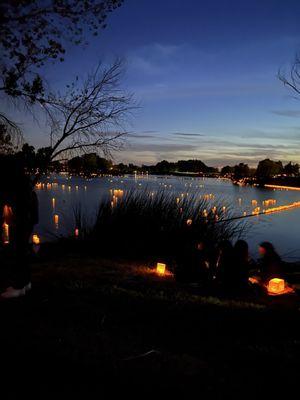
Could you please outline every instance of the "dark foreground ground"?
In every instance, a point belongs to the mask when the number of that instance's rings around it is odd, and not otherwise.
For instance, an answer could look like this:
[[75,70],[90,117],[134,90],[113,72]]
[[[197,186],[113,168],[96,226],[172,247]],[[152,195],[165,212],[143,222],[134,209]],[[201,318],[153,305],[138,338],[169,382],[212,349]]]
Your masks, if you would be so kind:
[[117,394],[136,396],[140,398],[164,395],[170,397],[217,399],[230,398],[259,398],[264,394],[267,399],[278,398],[299,397],[300,385],[300,342],[299,305],[297,299],[287,300],[269,299],[227,300],[209,296],[201,296],[196,289],[178,287],[172,278],[159,278],[144,265],[140,265],[77,255],[57,255],[47,261],[41,259],[33,265],[33,290],[26,298],[0,303],[1,338],[0,345],[1,370],[0,375],[0,399],[9,391],[9,398],[31,397],[35,396],[40,399],[65,398],[109,398]]

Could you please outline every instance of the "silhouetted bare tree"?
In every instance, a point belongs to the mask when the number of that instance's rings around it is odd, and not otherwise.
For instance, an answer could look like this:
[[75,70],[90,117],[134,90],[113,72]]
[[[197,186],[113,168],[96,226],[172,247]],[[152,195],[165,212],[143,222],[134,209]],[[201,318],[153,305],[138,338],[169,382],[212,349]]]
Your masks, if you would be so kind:
[[122,145],[123,140],[126,133],[125,126],[129,116],[134,107],[132,96],[124,92],[120,87],[120,81],[123,71],[123,62],[117,59],[111,66],[107,67],[99,65],[93,73],[89,74],[82,84],[78,78],[72,84],[68,86],[65,94],[56,93],[50,94],[46,99],[43,106],[48,116],[48,123],[50,128],[51,144],[48,150],[48,154],[49,160],[53,160],[63,153],[83,152],[86,150],[101,150],[105,155],[109,155],[112,150],[119,149]]
[[278,77],[283,84],[288,87],[292,89],[297,95],[300,95],[300,55],[296,55],[295,59],[290,69],[289,74],[284,71],[280,70],[278,74]]

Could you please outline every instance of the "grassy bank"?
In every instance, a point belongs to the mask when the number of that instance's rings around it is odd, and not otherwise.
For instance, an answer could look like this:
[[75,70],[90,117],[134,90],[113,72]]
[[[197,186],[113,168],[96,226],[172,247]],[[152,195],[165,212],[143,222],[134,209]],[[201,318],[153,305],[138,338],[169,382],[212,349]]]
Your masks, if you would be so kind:
[[68,253],[55,244],[43,255],[33,264],[33,291],[25,298],[9,302],[0,302],[1,324],[1,340],[0,344],[1,364],[5,366],[0,389],[1,396],[9,388],[11,396],[16,396],[19,391],[34,394],[44,399],[62,395],[68,398],[80,396],[84,398],[94,395],[109,397],[117,392],[127,393],[141,397],[157,395],[192,397],[196,391],[197,397],[213,399],[229,398],[252,398],[266,390],[269,396],[282,394],[287,395],[298,386],[298,374],[300,349],[299,336],[300,330],[298,305],[280,304],[275,307],[269,300],[256,302],[248,299],[231,300],[205,295],[194,289],[176,284],[172,277],[162,278],[157,276],[146,262],[135,262],[117,259],[106,259],[75,253]]

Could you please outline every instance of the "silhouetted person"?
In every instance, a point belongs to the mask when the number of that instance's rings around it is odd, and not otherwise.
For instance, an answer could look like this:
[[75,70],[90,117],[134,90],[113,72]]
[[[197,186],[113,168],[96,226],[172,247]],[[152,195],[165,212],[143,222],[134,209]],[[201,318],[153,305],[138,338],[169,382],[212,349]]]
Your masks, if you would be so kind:
[[219,245],[217,262],[216,263],[216,274],[217,282],[222,285],[225,289],[230,286],[232,277],[232,273],[234,266],[234,259],[233,246],[229,240],[223,240]]
[[277,277],[282,278],[283,276],[282,261],[280,257],[270,242],[262,242],[259,246],[259,251],[261,258],[259,263],[260,271],[260,275],[262,283],[267,284],[270,279]]
[[248,282],[250,267],[250,261],[248,245],[246,241],[242,240],[238,240],[234,246],[234,263],[232,273],[232,288],[239,291],[247,290],[249,285]]
[[192,238],[188,238],[183,245],[178,248],[177,257],[177,267],[175,271],[175,275],[177,280],[183,283],[201,283],[208,279],[209,267],[208,255],[206,251],[206,247],[204,241],[196,241]]
[[197,275],[198,280],[204,282],[208,281],[210,277],[211,272],[212,260],[212,256],[209,244],[204,240],[200,240],[196,245],[195,250],[195,260]]
[[[12,274],[11,279],[11,284],[1,296],[3,298],[9,298],[22,296],[31,288],[30,277],[29,252],[29,242],[34,226],[38,221],[38,201],[30,177],[26,175],[23,168],[15,162],[8,162],[5,171],[1,171],[1,185],[4,190],[1,202],[10,208],[11,214],[9,224],[9,246],[11,255],[14,259]],[[6,215],[2,217],[5,223]]]

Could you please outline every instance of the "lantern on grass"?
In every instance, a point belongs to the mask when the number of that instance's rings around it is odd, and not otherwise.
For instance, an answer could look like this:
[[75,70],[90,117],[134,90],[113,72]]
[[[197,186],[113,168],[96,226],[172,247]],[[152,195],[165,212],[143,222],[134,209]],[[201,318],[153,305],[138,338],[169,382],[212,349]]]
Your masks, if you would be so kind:
[[268,292],[271,294],[278,294],[285,291],[285,283],[284,279],[278,278],[272,278],[268,283]]
[[33,250],[36,254],[39,251],[40,247],[40,239],[38,235],[37,234],[33,234],[32,238]]
[[166,269],[166,265],[167,264],[158,262],[157,265],[156,270],[158,275],[162,276],[165,275]]

